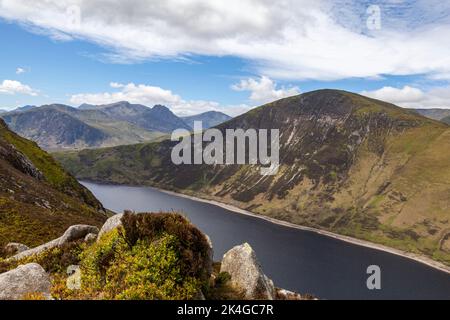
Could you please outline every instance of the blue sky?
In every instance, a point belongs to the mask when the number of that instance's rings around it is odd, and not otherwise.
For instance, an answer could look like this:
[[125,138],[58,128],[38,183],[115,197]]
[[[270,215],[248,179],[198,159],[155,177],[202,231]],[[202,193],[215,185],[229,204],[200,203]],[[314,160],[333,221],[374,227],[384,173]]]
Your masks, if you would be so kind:
[[125,9],[123,2],[111,0],[106,10],[103,1],[32,1],[4,1],[0,2],[0,38],[3,44],[0,54],[0,109],[9,109],[28,104],[62,103],[76,106],[84,102],[97,104],[123,100],[149,105],[163,103],[182,116],[215,109],[235,115],[261,104],[287,96],[322,88],[343,89],[390,101],[406,107],[450,107],[450,45],[447,39],[450,29],[449,18],[450,6],[414,1],[399,0],[371,2],[343,1],[296,1],[301,10],[272,5],[270,1],[240,0],[226,6],[201,0],[156,2],[132,0]]

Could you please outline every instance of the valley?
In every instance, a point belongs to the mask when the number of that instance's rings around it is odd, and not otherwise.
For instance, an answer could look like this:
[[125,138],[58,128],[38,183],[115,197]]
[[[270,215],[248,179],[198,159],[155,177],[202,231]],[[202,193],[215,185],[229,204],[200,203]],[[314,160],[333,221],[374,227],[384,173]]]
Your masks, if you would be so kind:
[[67,169],[80,179],[115,184],[147,185],[230,204],[257,214],[300,225],[321,229],[426,256],[449,265],[450,255],[448,240],[450,188],[450,130],[446,124],[423,117],[418,114],[384,102],[341,91],[321,90],[270,103],[216,127],[221,130],[241,128],[280,129],[280,169],[276,176],[260,176],[258,165],[174,165],[170,158],[170,152],[175,143],[168,141],[77,152],[60,153],[55,155]]

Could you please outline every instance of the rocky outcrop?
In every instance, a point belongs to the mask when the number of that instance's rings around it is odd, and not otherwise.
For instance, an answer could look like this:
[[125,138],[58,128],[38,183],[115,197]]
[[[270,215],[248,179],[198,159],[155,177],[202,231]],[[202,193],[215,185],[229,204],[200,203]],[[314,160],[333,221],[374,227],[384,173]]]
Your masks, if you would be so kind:
[[[39,171],[36,167],[23,153],[19,151],[11,144],[0,145],[0,158],[4,159],[9,162],[12,166],[21,172],[39,180],[44,180],[44,176],[41,171]],[[4,125],[3,120],[0,125]]]
[[67,230],[61,238],[59,238],[59,245],[61,245],[84,238],[87,235],[92,233],[96,234],[100,233],[98,228],[94,226],[84,225],[76,225],[68,228]]
[[12,255],[20,253],[26,251],[30,249],[29,247],[23,244],[19,243],[10,243],[5,246],[4,250],[7,255]]
[[50,290],[51,286],[50,277],[40,265],[35,263],[24,265],[22,265],[15,269],[0,275],[0,300],[20,300],[25,298],[29,295],[38,294],[47,299],[51,299]]
[[100,239],[104,234],[109,232],[116,228],[117,228],[122,225],[121,218],[122,220],[123,214],[116,214],[107,220],[100,230],[99,234],[97,239]]
[[227,272],[231,277],[231,285],[243,291],[246,299],[251,299],[272,300],[276,298],[275,288],[273,282],[264,274],[258,261],[255,253],[251,246],[247,243],[235,247],[226,253],[223,258],[220,272]]
[[68,228],[65,233],[61,237],[44,244],[35,248],[24,251],[14,256],[9,259],[16,260],[20,260],[24,258],[39,254],[43,252],[63,245],[80,239],[84,239],[88,234],[93,233],[99,233],[98,228],[94,226],[84,225],[75,225]]

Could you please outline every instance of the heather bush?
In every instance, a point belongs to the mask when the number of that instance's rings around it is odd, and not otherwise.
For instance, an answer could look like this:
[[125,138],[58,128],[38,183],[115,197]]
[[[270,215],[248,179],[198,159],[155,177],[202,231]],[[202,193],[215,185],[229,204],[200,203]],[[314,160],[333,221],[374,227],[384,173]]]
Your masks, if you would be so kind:
[[210,268],[210,263],[208,255],[209,247],[206,236],[193,225],[184,217],[178,214],[170,213],[136,214],[126,212],[122,219],[123,228],[120,231],[128,245],[132,248],[138,240],[142,240],[153,241],[158,239],[164,234],[170,235],[175,237],[177,241],[177,245],[180,261],[181,272],[186,275],[204,280],[210,277],[207,272]]
[[103,235],[99,241],[86,248],[80,256],[82,290],[67,290],[64,286],[64,277],[55,277],[53,294],[61,299],[114,299],[149,300],[155,299],[168,300],[172,299],[181,300],[195,298],[200,291],[208,285],[208,244],[205,236],[182,216],[175,214],[136,214],[126,213],[122,219],[123,226]]

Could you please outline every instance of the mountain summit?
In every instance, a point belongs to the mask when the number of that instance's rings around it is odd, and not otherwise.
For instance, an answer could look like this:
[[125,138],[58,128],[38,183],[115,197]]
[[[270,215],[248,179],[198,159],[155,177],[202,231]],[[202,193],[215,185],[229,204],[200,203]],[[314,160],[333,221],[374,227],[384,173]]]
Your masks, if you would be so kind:
[[230,120],[233,118],[221,112],[214,111],[210,111],[208,112],[207,112],[192,116],[185,117],[181,118],[192,128],[194,127],[194,122],[197,121],[201,121],[203,125],[204,130],[205,129],[213,127]]

